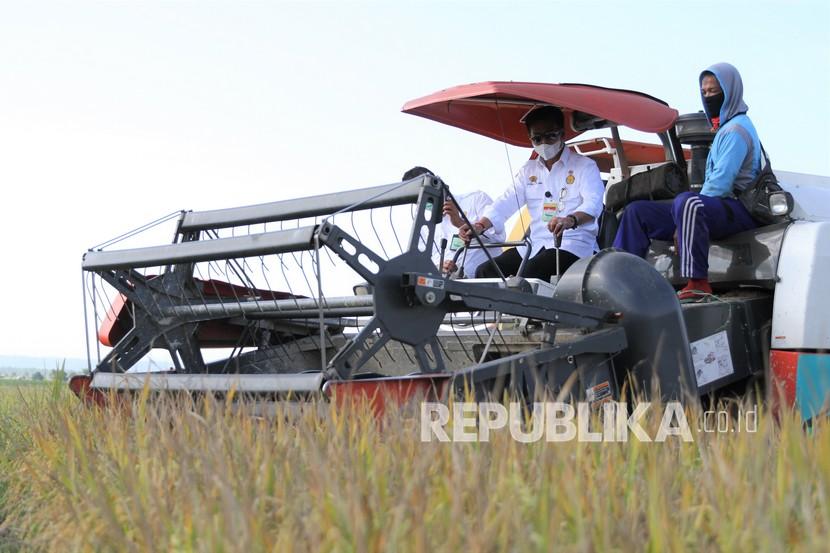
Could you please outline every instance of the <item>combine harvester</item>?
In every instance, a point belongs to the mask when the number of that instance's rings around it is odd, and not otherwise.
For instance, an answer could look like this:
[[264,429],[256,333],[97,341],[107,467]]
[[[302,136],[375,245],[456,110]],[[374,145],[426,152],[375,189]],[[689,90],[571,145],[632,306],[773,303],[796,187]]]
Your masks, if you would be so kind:
[[[763,378],[808,420],[828,410],[830,390],[830,296],[824,289],[830,276],[830,178],[778,173],[784,192],[771,199],[782,221],[711,245],[710,276],[718,301],[681,305],[676,297],[678,259],[671,243],[654,242],[646,260],[608,248],[578,262],[553,283],[515,277],[489,280],[449,279],[437,269],[435,259],[444,255],[435,233],[449,189],[438,177],[425,176],[400,183],[244,207],[177,214],[173,243],[129,249],[93,248],[83,258],[89,334],[97,334],[97,361],[90,375],[74,377],[69,385],[82,399],[102,401],[106,391],[177,390],[195,393],[234,393],[271,400],[320,396],[338,400],[369,396],[380,409],[385,401],[407,402],[417,397],[443,398],[472,391],[478,399],[510,393],[526,398],[561,396],[594,404],[639,392],[687,400],[725,391],[742,393]],[[405,104],[403,111],[522,147],[531,146],[521,118],[535,106],[554,105],[565,111],[568,146],[596,160],[608,183],[599,245],[608,247],[625,203],[640,198],[669,200],[679,192],[700,185],[711,133],[701,113],[684,116],[655,98],[635,92],[584,85],[490,82],[454,87]],[[659,144],[622,141],[618,126],[659,135]],[[579,140],[580,134],[600,129],[611,136]],[[170,358],[151,371],[147,363],[162,352]]]

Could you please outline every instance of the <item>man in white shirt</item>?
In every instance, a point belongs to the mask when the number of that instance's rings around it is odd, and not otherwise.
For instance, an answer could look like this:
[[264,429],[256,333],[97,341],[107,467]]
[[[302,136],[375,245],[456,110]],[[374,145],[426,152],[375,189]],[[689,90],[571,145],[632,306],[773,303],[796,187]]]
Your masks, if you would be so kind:
[[[443,237],[447,240],[447,248],[442,269],[447,273],[453,273],[460,278],[467,277],[473,277],[481,263],[487,260],[487,256],[482,248],[469,248],[460,254],[457,263],[453,261],[457,251],[466,245],[459,237],[459,229],[464,223],[454,203],[448,200],[443,204],[443,212],[444,216],[440,227],[436,229],[434,253],[433,257],[436,263],[440,262],[440,244]],[[491,205],[493,201],[488,194],[479,190],[467,193],[453,195],[469,221],[477,220],[482,217],[487,206]],[[503,242],[505,238],[504,230],[498,231],[489,228],[482,236],[482,242]],[[405,173],[402,180],[408,180],[424,174],[435,175],[429,169],[422,167],[414,167]],[[494,258],[499,252],[494,249],[491,254]]]
[[[507,219],[526,204],[530,215],[531,256],[520,276],[548,280],[557,273],[556,237],[561,237],[559,257],[559,269],[562,273],[577,259],[591,255],[598,249],[596,238],[598,230],[597,217],[601,214],[604,188],[597,165],[593,160],[574,153],[564,145],[564,118],[560,108],[545,106],[533,110],[525,116],[524,121],[537,157],[526,162],[514,177],[514,184],[485,209],[483,216],[472,224],[478,234],[492,228],[502,232]],[[514,247],[494,259],[505,276],[515,275],[521,263],[521,256]],[[484,263],[477,269],[476,278],[498,277],[498,273],[491,263]],[[465,225],[460,230],[461,239],[468,240],[472,237],[471,229]]]

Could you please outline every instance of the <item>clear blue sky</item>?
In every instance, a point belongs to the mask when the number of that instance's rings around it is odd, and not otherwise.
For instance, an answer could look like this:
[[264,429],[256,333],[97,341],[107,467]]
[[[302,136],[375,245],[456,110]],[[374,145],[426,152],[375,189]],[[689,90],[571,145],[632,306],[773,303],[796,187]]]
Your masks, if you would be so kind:
[[683,112],[700,110],[697,76],[708,64],[728,60],[741,70],[751,115],[776,168],[830,176],[830,2],[354,2],[168,2],[56,3],[0,1],[0,178],[5,194],[0,229],[4,262],[0,276],[4,315],[0,320],[0,354],[83,356],[80,262],[84,249],[173,210],[225,207],[396,181],[407,167],[427,164],[458,189],[481,188],[495,194],[509,182],[508,154],[515,169],[528,153],[502,144],[399,112],[405,101],[452,85],[485,80],[580,82],[640,90],[661,98]]

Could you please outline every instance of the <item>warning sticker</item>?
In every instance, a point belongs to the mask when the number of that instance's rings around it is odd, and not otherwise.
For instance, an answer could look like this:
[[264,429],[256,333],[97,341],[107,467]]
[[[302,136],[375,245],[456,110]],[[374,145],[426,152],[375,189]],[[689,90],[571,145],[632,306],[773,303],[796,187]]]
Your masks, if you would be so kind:
[[725,330],[691,343],[691,352],[697,383],[699,387],[734,373],[727,334]]
[[611,400],[611,390],[609,381],[605,381],[586,389],[586,401],[590,403],[591,407]]
[[422,276],[418,276],[417,281],[417,285],[419,286],[438,289],[444,289],[444,280],[440,279],[434,279]]

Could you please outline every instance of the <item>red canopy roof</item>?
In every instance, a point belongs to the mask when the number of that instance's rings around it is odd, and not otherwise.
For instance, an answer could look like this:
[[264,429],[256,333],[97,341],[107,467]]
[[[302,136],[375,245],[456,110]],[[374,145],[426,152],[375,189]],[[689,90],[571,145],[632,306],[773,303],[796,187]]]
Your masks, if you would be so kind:
[[531,147],[522,117],[535,106],[552,105],[562,108],[565,114],[566,140],[588,130],[616,124],[647,132],[661,132],[670,129],[678,115],[677,111],[658,99],[638,92],[579,84],[559,84],[508,82],[484,82],[453,87],[406,103],[402,111],[467,130],[517,146]]

